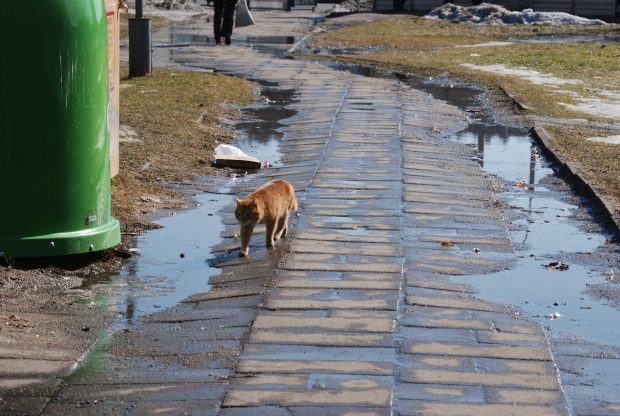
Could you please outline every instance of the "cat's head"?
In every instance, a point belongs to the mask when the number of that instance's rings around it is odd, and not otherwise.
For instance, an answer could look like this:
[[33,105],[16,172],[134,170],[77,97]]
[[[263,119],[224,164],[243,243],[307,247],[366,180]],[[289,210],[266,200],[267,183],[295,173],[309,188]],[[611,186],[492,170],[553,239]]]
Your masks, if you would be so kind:
[[260,210],[257,204],[256,200],[252,199],[246,200],[240,200],[236,198],[237,206],[235,210],[235,216],[238,222],[243,225],[246,224],[254,224],[258,222],[260,218],[261,214]]

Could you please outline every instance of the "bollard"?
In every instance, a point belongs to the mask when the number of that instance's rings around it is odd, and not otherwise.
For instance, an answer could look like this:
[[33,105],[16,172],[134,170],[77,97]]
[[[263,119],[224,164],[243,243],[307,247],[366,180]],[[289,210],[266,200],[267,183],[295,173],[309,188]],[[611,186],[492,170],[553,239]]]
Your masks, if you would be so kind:
[[129,74],[131,77],[148,75],[152,72],[151,39],[151,23],[150,18],[143,18],[143,7],[142,0],[136,0],[136,13],[135,18],[129,19]]

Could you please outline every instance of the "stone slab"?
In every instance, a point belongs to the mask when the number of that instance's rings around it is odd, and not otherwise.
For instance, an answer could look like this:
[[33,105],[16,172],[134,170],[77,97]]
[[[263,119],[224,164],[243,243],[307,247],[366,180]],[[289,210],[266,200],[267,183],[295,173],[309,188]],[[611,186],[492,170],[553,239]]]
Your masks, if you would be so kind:
[[337,300],[313,300],[295,299],[291,300],[285,299],[269,299],[266,305],[267,308],[276,310],[281,309],[366,309],[389,310],[395,310],[397,305],[397,301],[387,300],[349,300],[345,299]]
[[295,253],[321,253],[344,254],[353,254],[367,256],[374,256],[397,257],[401,255],[400,249],[396,246],[385,244],[349,244],[326,241],[318,241],[306,242],[302,241],[300,242],[294,242],[291,246],[290,250]]
[[96,400],[115,401],[161,401],[204,400],[216,400],[222,397],[226,388],[225,384],[217,383],[195,383],[161,384],[154,383],[150,384],[121,384],[100,386],[95,389],[88,385],[72,385],[66,386],[58,396],[56,400],[63,401],[92,401]]
[[552,360],[551,354],[549,348],[545,346],[521,346],[499,345],[471,345],[451,343],[413,343],[406,348],[406,352],[412,354],[479,357],[511,359],[527,360],[550,361]]
[[237,371],[241,373],[270,373],[268,374],[283,373],[301,374],[308,373],[327,373],[350,374],[385,375],[393,375],[393,366],[391,362],[354,361],[318,360],[287,360],[283,359],[273,360],[264,360],[242,359],[238,363]]
[[324,390],[301,392],[284,392],[255,390],[231,391],[227,393],[223,403],[223,407],[240,406],[272,405],[288,406],[292,405],[296,406],[313,405],[320,403],[324,406],[343,405],[366,406],[389,406],[391,401],[391,389],[369,389],[360,391],[355,390],[351,391],[322,391]]
[[0,358],[0,377],[12,377],[18,375],[21,377],[26,377],[33,376],[38,377],[59,376],[63,376],[69,373],[75,363],[74,361],[43,360],[27,359],[4,359]]
[[298,239],[329,241],[355,242],[368,243],[381,243],[398,244],[399,240],[395,237],[390,236],[370,235],[348,235],[340,233],[325,233],[307,232],[301,231],[295,237]]
[[352,289],[359,290],[363,289],[378,290],[399,290],[400,285],[399,282],[393,279],[377,280],[360,280],[348,279],[344,280],[324,279],[319,280],[305,279],[288,279],[286,280],[278,281],[278,287],[287,288],[314,288],[337,289]]
[[298,344],[322,346],[341,346],[364,347],[389,347],[393,345],[393,339],[391,335],[384,334],[364,333],[338,333],[328,332],[310,333],[304,330],[292,332],[289,327],[289,331],[274,330],[252,329],[249,342],[256,343],[283,344]]
[[185,303],[194,303],[211,300],[235,298],[248,296],[259,295],[266,289],[261,286],[251,286],[249,287],[234,288],[222,290],[215,290],[210,292],[194,294],[182,300]]
[[393,416],[392,411],[390,407],[375,407],[365,406],[361,407],[347,406],[331,406],[327,407],[319,406],[288,406],[290,407],[262,406],[258,407],[254,406],[248,407],[235,407],[223,408],[218,414],[218,416],[263,416],[267,415],[272,416],[369,416]]
[[[466,386],[458,385],[452,386],[444,385],[424,384],[398,383],[395,388],[395,397],[399,400],[428,400],[444,402],[451,402],[486,403],[485,389],[479,386]],[[398,401],[395,407],[398,409]]]
[[206,416],[215,416],[219,413],[220,405],[220,400],[181,400],[179,401],[140,401],[128,402],[122,401],[118,402],[114,401],[81,402],[76,403],[58,402],[50,403],[45,409],[44,415],[48,416],[96,416],[119,415],[143,415],[176,416],[186,414]]
[[306,270],[346,272],[365,272],[388,273],[400,273],[403,267],[399,264],[364,263],[326,263],[304,262],[292,261],[288,260],[282,268],[286,270]]
[[70,361],[79,353],[72,351],[52,349],[42,349],[26,347],[25,348],[21,348],[10,346],[0,346],[0,358],[11,359],[24,359],[22,358],[38,360],[61,361]]
[[502,305],[494,304],[482,301],[471,299],[460,299],[436,297],[427,297],[411,295],[406,297],[407,304],[411,305],[430,306],[448,308],[474,310],[496,312],[505,312],[509,311],[509,308]]
[[395,321],[391,319],[350,318],[324,317],[318,317],[298,316],[302,319],[293,319],[289,316],[276,316],[272,315],[259,315],[255,320],[252,326],[255,329],[275,329],[290,328],[308,330],[310,331],[319,329],[326,330],[351,332],[355,331],[364,332],[391,333],[393,330]]
[[443,216],[459,217],[457,216],[465,217],[469,217],[488,218],[490,215],[488,211],[468,211],[460,209],[439,209],[430,207],[426,208],[418,207],[405,207],[402,211],[408,214],[427,214]]
[[509,374],[501,374],[474,372],[418,369],[408,369],[403,371],[402,378],[405,382],[428,384],[461,385],[468,385],[494,387],[507,387],[537,389],[552,390],[559,390],[559,385],[556,377],[543,375],[511,373]]
[[[470,285],[462,284],[451,282],[444,280],[440,280],[422,279],[408,276],[406,281],[407,286],[412,287],[417,287],[429,289],[433,289],[445,291],[451,291],[465,293],[476,293],[475,288]],[[415,276],[417,273],[411,273]]]
[[398,410],[398,414],[404,416],[414,415],[417,416],[511,416],[564,416],[568,414],[565,410],[557,408],[544,406],[538,406],[503,404],[477,404],[455,403],[444,403],[432,401],[410,401],[408,402],[399,402]]
[[486,391],[487,400],[493,403],[526,404],[539,405],[543,406],[549,404],[556,404],[561,403],[563,399],[562,394],[558,391],[533,390],[529,389],[499,389],[487,388]]

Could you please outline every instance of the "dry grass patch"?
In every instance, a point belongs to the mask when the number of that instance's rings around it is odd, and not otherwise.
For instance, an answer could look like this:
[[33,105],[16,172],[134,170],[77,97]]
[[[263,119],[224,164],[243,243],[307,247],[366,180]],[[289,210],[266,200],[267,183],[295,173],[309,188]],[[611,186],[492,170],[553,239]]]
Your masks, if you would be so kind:
[[615,200],[616,204],[620,205],[620,184],[618,174],[620,167],[620,146],[616,145],[586,140],[591,137],[605,137],[619,134],[618,130],[610,130],[587,127],[560,127],[544,126],[552,137],[554,147],[569,160],[577,163],[588,182],[593,184],[604,191]]
[[444,74],[466,80],[483,83],[492,89],[502,85],[523,99],[527,105],[537,112],[558,117],[575,117],[599,120],[603,118],[568,110],[558,102],[575,103],[569,94],[562,94],[561,90],[549,86],[535,85],[518,77],[474,70],[463,66],[467,64],[486,65],[501,64],[511,68],[522,67],[563,78],[579,80],[582,84],[575,86],[565,86],[561,89],[582,94],[596,94],[589,91],[598,87],[620,92],[620,72],[617,64],[620,60],[620,46],[616,43],[517,43],[507,46],[477,46],[464,48],[456,46],[481,44],[492,41],[499,41],[536,35],[620,34],[620,25],[583,26],[521,25],[479,25],[433,20],[417,17],[394,17],[368,23],[352,25],[335,31],[314,35],[312,42],[313,47],[326,48],[368,48],[369,52],[353,56],[349,55],[347,60],[353,60],[388,65],[413,73],[428,75]]
[[439,20],[435,20],[412,16],[400,16],[373,21],[366,23],[352,24],[337,30],[312,35],[314,45],[324,48],[349,46],[399,48],[422,50],[440,46],[444,47],[456,45],[472,45],[492,40],[505,41],[511,38],[521,38],[542,35],[547,35],[620,34],[620,25],[585,26],[577,25],[480,25]]
[[[133,14],[121,12],[120,15],[120,39],[124,40],[128,38],[128,23],[129,19],[133,17]],[[152,32],[156,32],[164,27],[168,25],[168,21],[164,18],[160,16],[148,16],[151,20],[151,26]]]
[[165,185],[190,180],[206,174],[218,174],[211,164],[213,148],[219,143],[232,139],[232,129],[223,120],[233,119],[237,112],[236,107],[253,101],[256,87],[250,82],[236,78],[201,72],[187,72],[155,71],[151,76],[121,80],[121,124],[131,127],[137,134],[138,141],[120,143],[120,173],[112,181],[113,187],[112,196],[114,214],[122,221],[125,232],[138,230],[149,224],[140,218],[162,207],[176,207],[184,202],[183,196]]

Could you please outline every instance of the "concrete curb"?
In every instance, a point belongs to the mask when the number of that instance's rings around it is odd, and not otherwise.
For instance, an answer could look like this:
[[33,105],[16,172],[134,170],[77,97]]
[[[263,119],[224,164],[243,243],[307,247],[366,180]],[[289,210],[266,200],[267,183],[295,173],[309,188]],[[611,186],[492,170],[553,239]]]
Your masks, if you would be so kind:
[[[620,210],[612,200],[598,191],[589,183],[584,178],[578,167],[561,156],[553,144],[553,137],[541,126],[534,126],[531,130],[532,135],[539,143],[547,154],[556,163],[561,167],[560,172],[570,178],[580,192],[591,198],[594,202],[597,209],[604,215],[610,226],[615,233],[620,233]],[[515,100],[518,105],[520,104]]]

